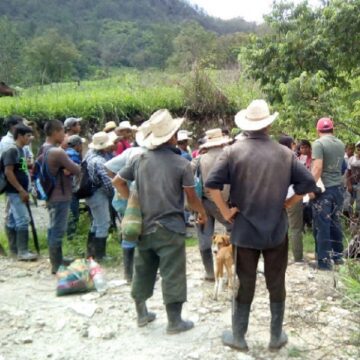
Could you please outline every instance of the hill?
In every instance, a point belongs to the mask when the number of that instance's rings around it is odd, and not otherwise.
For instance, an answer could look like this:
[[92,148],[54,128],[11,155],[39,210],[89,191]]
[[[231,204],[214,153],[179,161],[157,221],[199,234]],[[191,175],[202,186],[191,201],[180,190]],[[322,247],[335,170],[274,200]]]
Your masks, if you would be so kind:
[[193,7],[187,2],[183,0],[97,0],[13,0],[0,2],[0,14],[21,24],[23,35],[33,36],[51,27],[55,27],[62,32],[73,34],[74,38],[81,37],[96,37],[97,31],[103,22],[107,20],[135,22],[144,26],[156,23],[179,23],[192,20],[196,21],[208,30],[222,34],[253,31],[256,25],[239,18],[227,21],[211,17],[197,7]]
[[108,69],[113,67],[162,68],[170,66],[182,71],[190,69],[195,62],[211,62],[211,66],[217,68],[236,64],[239,44],[244,42],[245,34],[256,30],[256,24],[238,18],[227,21],[209,16],[202,10],[183,0],[14,0],[0,2],[0,50],[0,79],[11,84],[29,85],[35,82],[50,82],[89,77],[97,73],[108,76]]

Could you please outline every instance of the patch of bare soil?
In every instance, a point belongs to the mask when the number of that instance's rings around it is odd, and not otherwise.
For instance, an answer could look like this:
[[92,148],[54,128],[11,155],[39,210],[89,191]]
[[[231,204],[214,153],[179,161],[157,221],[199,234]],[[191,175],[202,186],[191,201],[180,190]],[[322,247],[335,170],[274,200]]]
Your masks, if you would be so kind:
[[107,270],[108,291],[104,294],[92,293],[62,297],[55,297],[56,280],[49,274],[49,262],[45,258],[36,263],[20,263],[4,258],[0,258],[0,360],[37,359],[75,360],[104,359],[286,359],[292,358],[309,359],[359,359],[359,349],[352,345],[352,334],[358,330],[359,313],[342,308],[342,300],[334,288],[334,274],[315,272],[306,265],[289,265],[287,276],[287,307],[285,319],[285,328],[289,336],[289,344],[277,353],[272,353],[267,350],[270,317],[268,296],[263,275],[259,272],[255,300],[253,304],[247,338],[251,350],[246,355],[222,346],[220,337],[223,330],[231,326],[231,291],[224,290],[217,301],[213,300],[213,284],[202,281],[203,269],[197,248],[188,248],[188,301],[184,309],[184,318],[195,321],[195,329],[179,335],[166,335],[166,315],[162,301],[160,279],[156,284],[154,297],[148,302],[148,308],[157,313],[157,319],[145,328],[137,328],[135,311],[130,294],[130,288],[122,282],[123,276],[119,266]]

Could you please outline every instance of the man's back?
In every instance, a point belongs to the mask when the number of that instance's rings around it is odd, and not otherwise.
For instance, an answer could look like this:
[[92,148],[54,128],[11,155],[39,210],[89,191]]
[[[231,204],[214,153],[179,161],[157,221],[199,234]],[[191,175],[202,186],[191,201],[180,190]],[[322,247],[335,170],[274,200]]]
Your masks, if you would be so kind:
[[134,171],[136,175],[136,181],[142,210],[144,217],[144,233],[151,232],[154,227],[158,222],[172,231],[183,233],[185,232],[184,212],[184,200],[183,187],[189,186],[193,186],[194,182],[190,162],[186,160],[176,153],[174,149],[168,146],[165,146],[153,151],[148,151],[138,157],[134,163]]
[[340,186],[342,183],[342,166],[344,161],[345,145],[339,139],[334,136],[329,134],[321,137],[314,142],[313,147],[312,158],[316,160],[317,159],[323,160],[323,169],[321,177],[325,187]]
[[250,133],[248,138],[225,149],[210,174],[206,186],[217,189],[219,184],[231,184],[230,199],[232,205],[237,207],[240,211],[234,221],[234,232],[238,234],[238,246],[261,249],[275,247],[284,240],[288,228],[286,212],[284,206],[289,185],[294,184],[295,191],[300,194],[306,192],[304,186],[309,190],[309,182],[313,182],[312,176],[304,166],[298,161],[290,150],[272,141],[267,135],[259,133]]

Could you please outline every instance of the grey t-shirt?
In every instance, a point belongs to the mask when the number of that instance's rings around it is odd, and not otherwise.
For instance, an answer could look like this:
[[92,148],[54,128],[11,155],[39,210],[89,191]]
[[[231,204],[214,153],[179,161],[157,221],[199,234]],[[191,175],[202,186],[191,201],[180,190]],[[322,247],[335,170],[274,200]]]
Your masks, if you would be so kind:
[[191,167],[191,163],[182,157],[177,153],[175,148],[168,146],[159,147],[161,148],[146,152],[136,157],[126,166],[120,170],[119,175],[122,179],[129,181],[136,181],[136,186],[138,191],[140,204],[143,217],[143,235],[154,232],[158,223],[171,231],[183,234],[186,232],[184,216],[184,187],[194,187],[194,178]]
[[335,186],[339,186],[343,184],[342,175],[342,168],[344,160],[345,146],[341,140],[332,135],[325,135],[318,139],[313,143],[312,150],[312,159],[314,160],[319,159],[323,160],[323,169],[322,173],[321,178],[324,184],[325,188]]

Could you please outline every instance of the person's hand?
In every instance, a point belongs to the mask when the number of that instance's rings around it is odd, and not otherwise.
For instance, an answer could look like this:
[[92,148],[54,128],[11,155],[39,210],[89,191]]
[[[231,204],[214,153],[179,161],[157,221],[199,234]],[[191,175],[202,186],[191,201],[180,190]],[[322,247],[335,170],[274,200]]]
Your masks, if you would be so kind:
[[231,207],[233,208],[228,208],[222,213],[224,220],[231,224],[234,222],[234,218],[236,217],[237,213],[239,213],[239,209],[236,207]]
[[22,189],[19,193],[20,199],[21,199],[23,203],[28,203],[29,201],[29,195],[27,191],[23,190]]
[[206,213],[202,213],[204,214],[198,214],[197,221],[196,220],[197,224],[201,225],[205,225],[205,224],[208,220]]
[[71,174],[71,172],[66,169],[63,169],[63,172],[65,176],[70,176]]
[[353,188],[352,185],[348,185],[347,190],[350,194],[353,192]]

